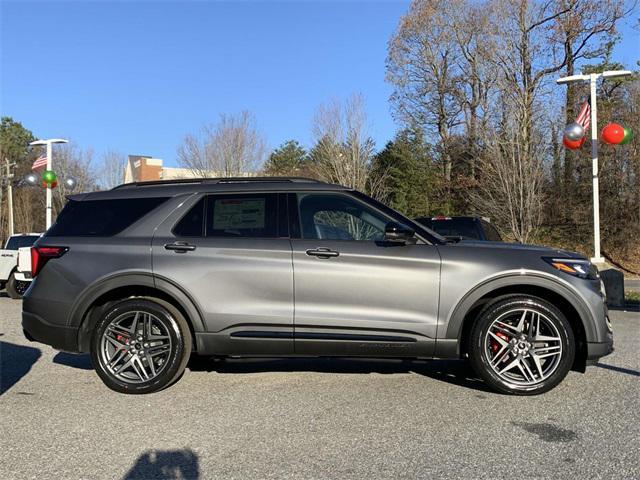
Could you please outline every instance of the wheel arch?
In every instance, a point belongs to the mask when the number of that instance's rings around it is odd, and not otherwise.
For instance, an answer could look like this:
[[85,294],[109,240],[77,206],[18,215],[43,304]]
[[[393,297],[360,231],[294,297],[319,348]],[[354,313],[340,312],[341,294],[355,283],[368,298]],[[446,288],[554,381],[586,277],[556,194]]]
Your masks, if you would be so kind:
[[587,341],[596,335],[588,308],[573,292],[563,285],[538,277],[520,278],[491,282],[476,289],[469,294],[459,303],[451,317],[447,330],[447,338],[455,338],[457,349],[456,356],[463,357],[468,353],[468,342],[473,324],[486,305],[494,299],[507,295],[518,294],[534,296],[548,301],[557,307],[565,315],[573,330],[576,340],[576,355],[572,370],[584,371],[586,367],[587,351]]
[[78,348],[80,352],[89,352],[91,337],[102,307],[114,301],[132,297],[148,297],[161,299],[169,303],[178,309],[188,323],[195,346],[195,332],[205,330],[202,315],[194,301],[179,287],[166,280],[157,278],[147,273],[120,275],[103,280],[82,295],[73,308],[70,318],[70,325],[79,325],[78,334]]

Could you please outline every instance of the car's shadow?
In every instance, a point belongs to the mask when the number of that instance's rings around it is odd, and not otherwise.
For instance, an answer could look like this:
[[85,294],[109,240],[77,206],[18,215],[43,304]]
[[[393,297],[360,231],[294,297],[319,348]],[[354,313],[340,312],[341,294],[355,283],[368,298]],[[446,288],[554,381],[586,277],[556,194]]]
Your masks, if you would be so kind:
[[67,366],[84,370],[94,370],[91,360],[90,355],[86,354],[72,354],[64,352],[58,352],[53,359],[54,363]]
[[336,374],[400,374],[413,373],[448,383],[476,390],[487,392],[492,392],[480,378],[474,372],[467,361],[459,360],[430,360],[426,361],[409,359],[341,358],[334,357],[328,358],[248,358],[244,359],[212,358],[193,356],[187,367],[192,371],[216,372],[222,374],[242,374],[272,372],[312,372]]
[[[477,390],[491,391],[476,375],[466,361],[458,360],[432,360],[426,361],[410,359],[346,358],[339,357],[315,358],[234,358],[200,357],[194,354],[189,361],[188,370],[199,372],[215,372],[223,374],[243,374],[273,372],[313,372],[333,374],[395,374],[412,373]],[[53,359],[53,363],[84,370],[93,370],[90,356],[86,354],[71,354],[60,352]]]

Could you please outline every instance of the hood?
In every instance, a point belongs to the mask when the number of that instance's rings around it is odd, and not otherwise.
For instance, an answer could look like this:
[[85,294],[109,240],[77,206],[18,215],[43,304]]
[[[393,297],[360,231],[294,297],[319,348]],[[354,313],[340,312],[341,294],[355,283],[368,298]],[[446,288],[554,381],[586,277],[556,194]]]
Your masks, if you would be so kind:
[[524,251],[536,251],[548,256],[555,256],[565,258],[575,258],[586,259],[585,257],[577,253],[561,249],[556,249],[538,245],[516,243],[498,242],[471,240],[462,240],[452,245],[455,246],[481,248]]

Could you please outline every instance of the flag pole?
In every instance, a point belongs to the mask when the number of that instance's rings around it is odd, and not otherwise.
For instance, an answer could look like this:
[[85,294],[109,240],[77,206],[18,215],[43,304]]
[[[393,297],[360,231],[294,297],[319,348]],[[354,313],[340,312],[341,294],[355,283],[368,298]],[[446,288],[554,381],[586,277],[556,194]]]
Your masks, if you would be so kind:
[[601,255],[600,220],[599,191],[598,145],[597,105],[597,80],[600,75],[591,73],[590,76],[590,92],[591,114],[591,147],[592,167],[593,189],[593,210],[594,232],[594,257],[590,260],[595,263],[604,263],[604,259]]

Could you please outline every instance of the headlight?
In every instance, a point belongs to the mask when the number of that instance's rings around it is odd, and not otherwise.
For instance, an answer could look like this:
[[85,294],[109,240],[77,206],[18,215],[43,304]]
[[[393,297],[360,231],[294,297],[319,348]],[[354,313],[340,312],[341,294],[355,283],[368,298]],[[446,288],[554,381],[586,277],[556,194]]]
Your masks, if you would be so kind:
[[556,269],[565,273],[584,279],[594,280],[599,278],[597,268],[586,259],[562,258],[543,257],[544,260]]

